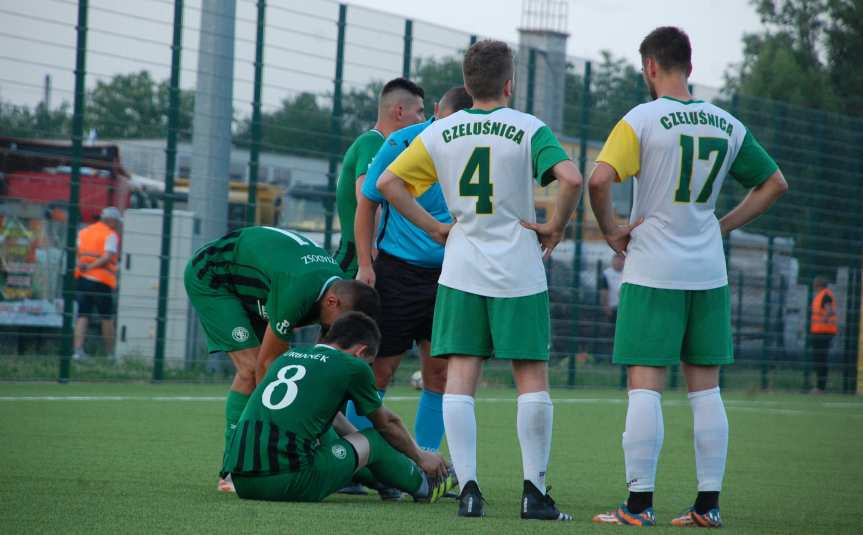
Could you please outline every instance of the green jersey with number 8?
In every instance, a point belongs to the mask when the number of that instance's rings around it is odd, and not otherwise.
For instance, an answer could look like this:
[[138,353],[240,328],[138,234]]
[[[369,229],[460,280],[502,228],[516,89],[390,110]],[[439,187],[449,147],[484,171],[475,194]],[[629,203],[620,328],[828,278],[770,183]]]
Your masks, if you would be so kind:
[[536,233],[521,226],[520,220],[536,222],[534,202],[534,180],[544,186],[553,181],[552,166],[569,158],[550,129],[535,117],[506,107],[488,111],[476,109],[463,110],[430,124],[390,166],[389,170],[402,179],[417,198],[436,182],[440,183],[448,208],[457,222],[450,233],[446,245],[440,280],[440,285],[481,296],[509,298],[538,294],[548,289]]
[[366,415],[379,409],[381,402],[370,366],[358,358],[327,345],[319,344],[313,347],[296,348],[284,353],[271,364],[266,375],[253,392],[240,419],[225,455],[222,473],[257,476],[288,472],[297,472],[310,465],[316,451],[320,445],[320,437],[330,428],[333,418],[347,400],[352,400],[359,414]]
[[632,231],[622,282],[660,289],[705,290],[722,287],[728,283],[720,226],[714,212],[717,199],[725,178],[729,174],[746,187],[758,186],[779,168],[738,119],[717,106],[698,100],[684,102],[668,97],[662,97],[634,108],[621,119],[610,134],[597,160],[614,167],[620,181],[636,177],[635,198],[630,220],[634,222],[643,217],[645,222]]

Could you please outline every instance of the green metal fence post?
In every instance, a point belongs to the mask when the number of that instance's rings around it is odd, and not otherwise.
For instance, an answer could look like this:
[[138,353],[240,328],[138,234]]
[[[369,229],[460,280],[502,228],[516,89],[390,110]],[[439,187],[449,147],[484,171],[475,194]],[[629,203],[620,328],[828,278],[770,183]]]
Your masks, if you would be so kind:
[[339,4],[336,62],[330,132],[331,139],[328,172],[328,195],[324,201],[325,217],[324,249],[330,252],[332,243],[334,208],[334,196],[336,184],[336,173],[340,156],[341,140],[342,98],[342,83],[343,73],[347,4]]
[[[575,355],[579,349],[581,322],[581,275],[582,253],[583,213],[583,203],[579,202],[576,212],[576,220],[574,236],[574,245],[572,291],[571,297],[572,301],[572,317],[575,324],[574,344],[571,352]],[[579,135],[580,139],[579,152],[579,169],[583,176],[586,170],[587,154],[587,139],[589,135],[591,79],[591,61],[586,61],[585,65],[582,94]],[[576,378],[576,368],[574,358],[570,360],[568,372],[568,383],[570,387],[575,386]]]
[[805,313],[805,337],[803,357],[804,359],[803,368],[804,372],[803,383],[803,390],[808,391],[811,387],[811,373],[812,369],[811,340],[811,304],[813,297],[813,289],[810,283],[807,288],[807,297],[805,305],[803,309]]
[[70,183],[65,254],[66,254],[66,270],[64,276],[63,293],[64,303],[63,312],[62,341],[58,381],[62,383],[68,382],[70,376],[71,358],[74,351],[74,313],[73,308],[75,285],[74,273],[77,260],[77,228],[79,220],[79,199],[81,168],[83,148],[83,129],[86,95],[85,91],[88,0],[79,0],[78,6],[74,106],[72,132],[72,165]]
[[411,70],[412,38],[413,21],[406,18],[404,28],[404,38],[403,61],[403,65],[402,76],[409,79]]
[[769,379],[768,377],[771,357],[769,343],[772,336],[771,329],[772,282],[773,272],[774,237],[770,236],[768,240],[766,272],[764,304],[763,322],[762,356],[761,379],[761,386],[762,390],[767,390],[769,385]]
[[525,109],[526,113],[531,114],[533,113],[534,105],[534,89],[535,79],[536,57],[536,50],[530,47],[528,57],[528,66],[526,96]]
[[168,292],[170,281],[170,263],[175,171],[176,167],[176,151],[179,123],[179,110],[180,90],[179,85],[182,44],[182,30],[183,0],[174,0],[174,13],[171,70],[170,80],[168,125],[166,150],[165,189],[162,224],[156,328],[156,343],[152,380],[157,383],[163,379],[166,337],[166,323]]
[[259,176],[259,158],[262,134],[261,121],[261,96],[262,88],[265,18],[266,4],[265,0],[257,0],[257,23],[254,81],[251,126],[251,140],[249,166],[248,197],[246,213],[246,224],[250,226],[255,224],[257,203],[257,184]]

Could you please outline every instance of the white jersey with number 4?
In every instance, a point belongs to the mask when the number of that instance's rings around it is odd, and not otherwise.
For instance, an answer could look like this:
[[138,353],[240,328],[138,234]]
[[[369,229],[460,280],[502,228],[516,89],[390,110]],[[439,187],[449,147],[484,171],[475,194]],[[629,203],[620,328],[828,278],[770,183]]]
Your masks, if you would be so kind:
[[568,158],[549,128],[534,116],[508,108],[490,110],[464,110],[431,123],[390,166],[389,170],[402,179],[414,196],[418,196],[439,180],[450,212],[457,221],[446,242],[440,284],[458,290],[488,297],[518,297],[536,294],[548,290],[537,234],[521,226],[520,220],[535,222],[533,179],[544,185],[553,180],[552,166]]
[[762,183],[777,170],[777,166],[739,120],[717,106],[698,100],[684,102],[666,96],[633,108],[614,128],[596,161],[612,165],[621,181],[633,176],[637,179],[631,222],[644,218],[644,222],[632,232],[622,282],[663,289],[705,290],[727,285],[727,274],[720,228],[714,210],[721,186],[729,174],[746,187],[754,187]]

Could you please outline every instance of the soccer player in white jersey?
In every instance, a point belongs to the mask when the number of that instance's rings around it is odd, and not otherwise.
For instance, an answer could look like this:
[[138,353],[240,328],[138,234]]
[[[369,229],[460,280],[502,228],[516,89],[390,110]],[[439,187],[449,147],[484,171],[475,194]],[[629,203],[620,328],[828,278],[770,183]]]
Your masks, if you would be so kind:
[[[484,41],[474,44],[465,54],[463,65],[464,84],[474,101],[474,108],[460,111],[429,125],[391,165],[378,182],[379,190],[398,211],[445,246],[432,329],[432,356],[448,358],[443,410],[447,442],[461,487],[459,516],[483,516],[483,501],[477,481],[476,445],[477,433],[474,398],[484,358],[510,359],[518,393],[517,432],[521,448],[524,474],[521,518],[570,520],[572,516],[560,512],[546,492],[545,479],[551,443],[553,407],[548,392],[549,309],[547,283],[542,262],[560,240],[581,192],[582,177],[547,126],[535,117],[507,107],[513,91],[513,54],[505,42]],[[535,224],[533,180],[544,186],[557,178],[560,188],[553,217],[545,224]],[[414,200],[435,183],[439,182],[455,224],[439,223]]]
[[[722,236],[760,216],[788,189],[779,168],[738,119],[714,105],[691,98],[687,80],[692,68],[690,38],[677,27],[658,27],[640,45],[644,78],[654,100],[631,109],[616,125],[600,153],[589,183],[591,202],[598,223],[612,249],[626,254],[614,345],[614,362],[627,366],[629,399],[622,442],[629,499],[614,511],[594,517],[596,523],[655,525],[652,503],[657,462],[663,441],[661,393],[666,382],[667,367],[681,361],[693,414],[698,493],[692,508],[671,522],[677,526],[720,527],[719,498],[725,467],[728,439],[728,422],[719,389],[719,366],[733,362],[729,294]],[[633,177],[638,180],[630,225],[616,226],[612,210],[611,183]],[[743,201],[719,221],[713,213],[722,183],[729,175],[751,191]]]

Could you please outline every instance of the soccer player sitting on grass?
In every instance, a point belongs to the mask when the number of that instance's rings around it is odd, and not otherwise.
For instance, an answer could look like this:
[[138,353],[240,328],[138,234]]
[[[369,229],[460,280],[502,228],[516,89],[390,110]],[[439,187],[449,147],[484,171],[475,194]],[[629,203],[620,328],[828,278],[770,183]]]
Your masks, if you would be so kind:
[[[226,402],[226,445],[254,387],[271,361],[286,350],[294,327],[318,323],[325,329],[344,311],[357,310],[376,317],[380,308],[376,290],[355,280],[343,280],[344,274],[333,258],[311,240],[297,233],[269,227],[248,227],[230,233],[201,247],[187,264],[184,277],[186,291],[205,332],[210,352],[225,351],[237,369]],[[219,490],[230,492],[234,490],[229,478],[224,477],[219,480]]]
[[[484,506],[477,479],[476,443],[477,435],[474,399],[484,359],[491,358],[510,360],[517,389],[517,433],[521,448],[524,478],[520,517],[527,519],[571,520],[571,516],[558,510],[546,490],[545,479],[551,446],[553,407],[548,391],[549,302],[541,246],[547,256],[560,240],[579,198],[582,177],[548,127],[537,118],[507,107],[512,94],[514,65],[511,49],[501,41],[482,41],[471,46],[462,61],[465,87],[473,99],[473,108],[460,111],[430,124],[390,166],[378,182],[378,188],[395,209],[445,247],[432,328],[432,356],[448,358],[446,390],[443,399],[443,415],[448,446],[461,488],[458,515],[470,517],[482,517]],[[560,187],[553,216],[547,224],[535,224],[534,181],[544,186],[557,179]],[[439,222],[415,200],[439,181],[455,224]]]
[[[409,493],[418,501],[433,502],[455,485],[443,458],[436,454],[419,449],[397,416],[382,405],[369,364],[376,354],[380,341],[380,333],[373,319],[359,312],[347,312],[334,322],[320,343],[312,347],[295,348],[279,356],[271,365],[249,399],[226,452],[222,473],[231,475],[239,498],[279,501],[320,501],[350,482],[355,475],[362,480],[376,480]],[[352,400],[358,412],[371,420],[374,428],[358,432],[339,411],[345,399]]]
[[[788,188],[779,168],[740,121],[715,105],[691,98],[687,80],[692,69],[689,37],[677,27],[660,27],[649,34],[640,45],[644,78],[654,100],[631,109],[615,126],[599,155],[589,184],[592,207],[601,230],[615,252],[626,253],[613,351],[613,362],[627,366],[629,399],[622,442],[629,499],[614,511],[593,517],[595,522],[644,526],[656,525],[652,504],[657,464],[664,437],[661,396],[669,366],[682,362],[692,410],[698,493],[691,509],[671,522],[676,526],[720,527],[719,496],[724,475],[728,441],[728,423],[719,387],[719,366],[733,363],[730,301],[722,236],[762,215]],[[632,177],[638,180],[630,225],[616,225],[612,208],[611,183]],[[720,189],[729,175],[751,191],[738,206],[717,221],[714,211]]]

